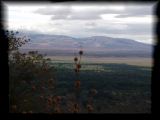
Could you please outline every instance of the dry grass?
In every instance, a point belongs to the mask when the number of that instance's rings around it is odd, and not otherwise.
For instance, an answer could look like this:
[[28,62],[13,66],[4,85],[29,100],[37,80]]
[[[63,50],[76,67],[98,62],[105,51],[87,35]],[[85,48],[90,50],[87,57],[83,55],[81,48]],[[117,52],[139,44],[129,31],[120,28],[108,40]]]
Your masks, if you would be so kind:
[[[99,57],[101,58],[93,57],[85,57],[84,55],[82,62],[82,64],[85,60],[85,63],[120,63],[120,64],[122,63],[132,65],[143,66],[152,67],[153,63],[152,65],[152,58],[147,58],[137,57],[129,58],[115,57],[116,58],[112,57]],[[72,63],[73,61],[73,57],[63,56],[46,56],[48,57],[55,61],[56,62],[65,62]]]

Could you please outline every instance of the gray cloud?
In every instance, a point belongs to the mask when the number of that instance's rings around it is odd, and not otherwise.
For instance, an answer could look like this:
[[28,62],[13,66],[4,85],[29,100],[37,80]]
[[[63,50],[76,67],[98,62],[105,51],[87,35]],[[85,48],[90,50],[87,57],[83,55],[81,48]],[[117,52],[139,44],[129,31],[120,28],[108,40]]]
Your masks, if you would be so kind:
[[136,4],[138,5],[127,6],[126,4],[124,10],[115,10],[107,7],[103,9],[91,9],[77,10],[73,10],[72,6],[62,6],[57,8],[55,7],[49,7],[37,9],[37,10],[33,12],[43,15],[50,15],[52,20],[56,19],[56,20],[60,19],[77,20],[88,20],[93,19],[91,20],[97,19],[101,19],[101,17],[100,16],[104,14],[117,14],[117,18],[133,17],[142,16],[140,17],[147,15],[152,15],[153,13],[153,5],[140,5]]
[[115,13],[115,11],[113,10],[111,10],[106,7],[106,9],[92,9],[91,11],[91,9],[75,11],[71,8],[73,7],[67,6],[69,7],[65,6],[67,7],[63,7],[55,8],[53,7],[49,8],[49,7],[37,9],[37,10],[33,12],[36,13],[43,15],[51,15],[51,18],[52,20],[57,19],[64,19],[73,20],[71,19],[76,20],[84,20],[97,19],[101,19],[100,15],[109,13],[113,13],[111,12]]
[[92,20],[95,19],[93,20],[97,19],[101,19],[101,17],[97,14],[83,13],[85,14],[74,15],[70,15],[72,16],[68,19],[77,20]]
[[101,19],[100,15],[106,13],[106,10],[93,10],[79,11],[75,11],[70,7],[63,7],[59,8],[41,8],[33,12],[43,15],[51,15],[51,18],[52,20],[57,19],[64,19],[73,20],[71,19],[76,20],[82,20],[97,19]]
[[55,20],[58,19],[66,19],[67,16],[65,15],[55,15],[51,17],[52,21],[54,18]]
[[89,22],[84,25],[88,26],[95,27],[97,24],[94,22]]
[[66,15],[70,14],[72,9],[70,9],[72,8],[68,6],[65,6],[61,7],[57,7],[59,8],[51,7],[40,8],[33,12],[36,13],[43,15]]
[[126,10],[122,12],[119,12],[119,15],[115,16],[119,18],[132,17],[137,17],[141,16],[142,18],[142,16],[151,15],[153,14],[153,6],[149,5],[144,5],[146,6],[128,6],[124,9]]
[[[132,17],[144,17],[148,15],[153,15],[153,4],[145,4],[139,5],[129,4],[128,6],[124,4],[124,9],[120,10],[114,10],[114,8],[103,8],[103,10],[100,6],[99,9],[84,9],[78,10],[80,9],[75,10],[72,6],[69,6],[57,8],[47,8],[39,9],[35,12],[43,15],[47,15],[51,16],[51,20],[62,20],[61,23],[66,23],[61,28],[60,26],[59,31],[63,32],[61,30],[67,29],[69,31],[64,31],[63,34],[66,34],[76,36],[82,36],[103,35],[120,36],[118,37],[125,36],[129,36],[134,39],[147,39],[145,38],[151,39],[151,38],[153,31],[153,25],[150,23],[144,22],[142,25],[142,21],[140,22],[126,22],[118,23],[119,19],[117,18],[121,18],[122,22],[124,17],[125,18]],[[105,14],[107,17],[107,14],[115,14],[115,18],[113,18],[113,21],[109,19],[104,20],[100,16]],[[80,20],[78,21],[65,21],[67,20]],[[131,19],[126,19],[126,21],[128,21]],[[83,20],[87,20],[83,22],[82,23]]]
[[79,13],[74,13],[72,14],[68,15],[70,14],[66,15],[68,14],[64,15],[65,14],[61,15],[63,14],[53,15],[51,18],[52,20],[59,19],[75,20],[92,20],[101,19],[101,17],[100,16],[96,14],[85,13],[77,14]]
[[[82,5],[66,4],[48,5],[44,4],[44,5],[38,7],[34,6],[23,7],[17,6],[16,11],[12,11],[16,8],[9,9],[9,16],[7,20],[9,28],[21,28],[21,26],[28,30],[33,30],[38,31],[43,33],[56,34],[60,34],[83,37],[82,36],[104,35],[119,36],[127,36],[131,38],[142,38],[142,40],[149,39],[152,37],[152,29],[154,20],[152,18],[155,16],[145,16],[148,15],[152,15],[154,7],[154,3],[144,4],[139,3],[139,4],[126,3],[124,4],[114,4],[113,5],[103,4],[104,5],[98,4],[93,6],[91,5],[84,5],[84,9]],[[52,18],[49,21],[48,18]]]
[[138,34],[136,35],[141,34],[142,35],[143,33],[143,35],[152,33],[153,31],[153,26],[150,24],[128,24],[127,23],[128,27],[125,32],[131,34]]
[[116,34],[114,35],[118,34],[122,34],[135,35],[145,35],[145,34],[147,35],[153,32],[152,30],[152,28],[153,30],[152,25],[140,24],[127,24],[126,23],[127,27],[119,29],[117,29],[113,27],[109,27],[103,26],[105,27],[99,26],[98,26],[91,28],[86,28],[87,31],[91,31],[96,33],[100,33],[101,35],[101,33],[110,34]]

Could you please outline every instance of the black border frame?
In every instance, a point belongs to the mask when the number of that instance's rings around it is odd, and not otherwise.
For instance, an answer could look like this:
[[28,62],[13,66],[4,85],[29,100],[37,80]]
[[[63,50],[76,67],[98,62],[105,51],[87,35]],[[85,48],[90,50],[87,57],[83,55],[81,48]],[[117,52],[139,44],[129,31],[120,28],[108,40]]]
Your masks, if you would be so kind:
[[[151,97],[152,101],[151,114],[141,114],[137,113],[133,114],[109,114],[107,113],[102,115],[106,115],[106,118],[110,118],[110,117],[118,119],[121,118],[128,119],[137,119],[137,118],[141,119],[152,118],[154,114],[155,116],[157,113],[157,112],[159,104],[159,100],[157,95],[159,86],[158,82],[160,79],[160,33],[159,27],[160,25],[159,19],[160,21],[160,11],[159,13],[160,2],[158,1],[152,1],[148,0],[144,1],[140,0],[106,0],[108,1],[102,0],[56,0],[52,1],[38,0],[27,0],[29,1],[23,0],[25,1],[17,0],[3,0],[0,5],[1,11],[1,20],[0,24],[1,26],[0,53],[0,76],[1,78],[0,79],[2,83],[0,84],[1,86],[1,95],[5,97],[0,98],[0,102],[2,105],[1,109],[3,110],[2,114],[6,116],[7,114],[7,118],[21,118],[25,117],[26,118],[30,118],[35,117],[48,119],[49,118],[61,117],[70,116],[75,117],[75,119],[79,118],[81,114],[73,115],[71,114],[52,114],[54,115],[46,114],[35,114],[31,115],[25,114],[26,115],[22,114],[9,113],[8,98],[9,87],[8,86],[9,75],[8,68],[9,70],[8,63],[8,56],[7,52],[8,48],[8,43],[4,38],[3,24],[4,18],[3,20],[4,15],[3,11],[5,10],[5,6],[3,6],[3,2],[7,2],[22,3],[32,3],[55,2],[80,2],[85,3],[96,2],[100,3],[101,2],[157,2],[157,5],[155,9],[154,13],[157,17],[156,23],[154,24],[155,30],[154,29],[155,42],[157,43],[154,47],[154,51],[152,55],[153,60],[152,75],[152,84],[151,82],[152,93]],[[87,116],[97,117],[99,118],[101,114],[87,114]],[[157,106],[157,110],[156,108]]]

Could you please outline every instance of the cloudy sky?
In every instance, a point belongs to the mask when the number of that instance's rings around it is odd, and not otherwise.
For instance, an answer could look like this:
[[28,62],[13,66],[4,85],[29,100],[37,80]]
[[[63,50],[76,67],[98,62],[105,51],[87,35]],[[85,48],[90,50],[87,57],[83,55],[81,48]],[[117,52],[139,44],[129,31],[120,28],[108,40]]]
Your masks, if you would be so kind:
[[141,42],[148,43],[153,43],[154,38],[153,33],[155,18],[153,14],[154,8],[156,3],[137,3],[139,4],[133,3],[109,3],[90,3],[86,4],[78,3],[80,4],[72,3],[59,3],[43,4],[45,3],[39,4],[24,4],[3,3],[6,7],[5,14],[5,24],[7,29],[17,30],[22,31],[27,31],[38,32],[47,34],[66,35],[78,38],[78,37],[101,36],[106,36],[120,38],[127,38],[136,40]]

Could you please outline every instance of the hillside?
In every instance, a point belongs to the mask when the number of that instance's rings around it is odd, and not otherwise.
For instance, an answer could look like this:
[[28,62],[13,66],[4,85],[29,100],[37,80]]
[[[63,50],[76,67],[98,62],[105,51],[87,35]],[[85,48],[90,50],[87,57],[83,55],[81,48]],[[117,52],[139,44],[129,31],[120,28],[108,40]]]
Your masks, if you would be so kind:
[[80,48],[81,45],[83,48],[86,52],[85,52],[87,56],[107,57],[151,57],[152,51],[152,45],[139,42],[138,42],[134,40],[122,38],[114,38],[102,36],[95,36],[84,38],[74,38],[69,36],[61,35],[51,35],[34,33],[27,34],[27,35],[31,40],[31,41],[20,49],[24,52],[25,51],[31,50],[31,49],[40,51],[41,53],[45,53],[50,56],[57,55],[63,55],[72,56],[74,53],[74,51]]

